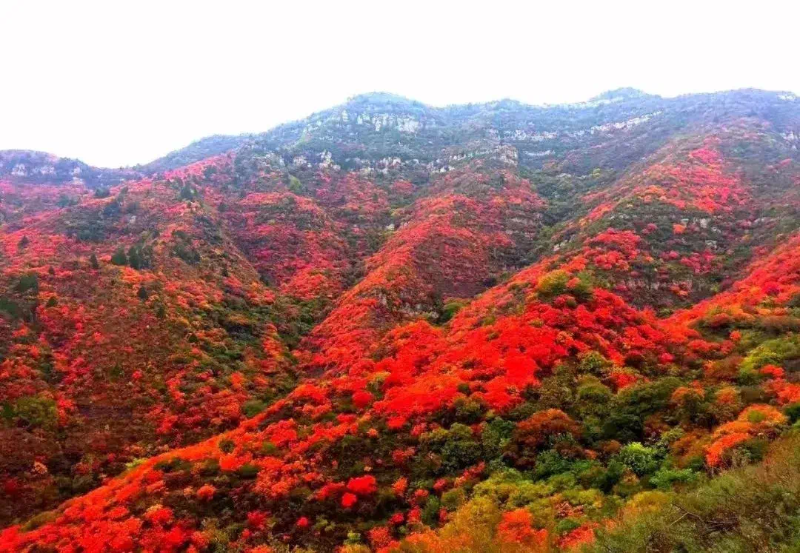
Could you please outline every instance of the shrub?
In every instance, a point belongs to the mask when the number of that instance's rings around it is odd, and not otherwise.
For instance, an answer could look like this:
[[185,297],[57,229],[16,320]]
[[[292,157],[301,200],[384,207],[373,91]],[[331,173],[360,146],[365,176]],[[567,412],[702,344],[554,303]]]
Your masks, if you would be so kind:
[[259,400],[249,400],[243,404],[241,410],[243,415],[248,418],[252,418],[261,412],[266,408],[266,404]]
[[604,376],[607,371],[614,365],[603,356],[603,355],[596,351],[590,351],[580,356],[580,362],[578,368],[582,374],[588,374],[596,376]]
[[594,285],[594,280],[590,272],[582,271],[577,276],[570,279],[567,283],[568,290],[574,297],[580,301],[587,301],[591,299],[593,295]]
[[462,553],[498,553],[508,551],[519,551],[517,544],[509,544],[516,549],[506,549],[501,541],[496,539],[496,529],[502,518],[502,512],[494,502],[487,498],[483,498],[470,502],[456,512],[450,521],[438,532],[428,530],[411,536],[394,549],[398,553],[435,553],[445,551],[458,551]]
[[634,513],[604,530],[598,530],[596,543],[586,548],[586,552],[625,551],[706,551],[718,553],[733,551],[792,551],[790,545],[798,543],[800,533],[796,513],[800,511],[800,435],[795,434],[773,444],[765,463],[729,471],[692,491],[668,496],[668,501],[649,509]]
[[533,473],[536,479],[545,479],[551,476],[568,472],[572,467],[572,463],[563,457],[558,452],[551,450],[543,452],[537,456]]
[[129,248],[127,256],[128,263],[131,268],[138,270],[152,267],[152,247],[148,246],[144,246],[140,244],[136,244]]
[[444,304],[440,313],[438,321],[441,325],[449,321],[464,307],[465,303],[464,301],[457,300],[453,300]]
[[58,518],[58,511],[45,511],[34,516],[24,524],[21,528],[24,531],[32,531],[47,523],[50,523]]
[[469,426],[455,422],[448,430],[442,429],[437,429],[422,435],[420,439],[422,448],[426,451],[438,454],[441,459],[441,468],[445,471],[450,472],[465,468],[478,462],[482,457],[483,451],[480,443]]
[[18,281],[14,288],[15,291],[19,293],[24,293],[31,291],[34,293],[38,293],[39,288],[38,277],[37,273],[28,273],[21,276]]
[[466,494],[463,488],[454,488],[443,493],[441,497],[441,506],[448,510],[452,511],[461,506],[466,500]]
[[350,479],[347,484],[347,489],[352,492],[358,495],[371,495],[377,491],[377,485],[375,477],[371,475],[363,475],[365,476],[355,477]]
[[260,470],[259,466],[251,463],[246,463],[237,469],[237,473],[241,478],[248,479],[254,478],[259,474]]
[[794,403],[789,405],[785,409],[785,413],[791,423],[793,424],[800,420],[800,403]]
[[539,280],[536,289],[540,299],[546,301],[554,298],[567,292],[567,284],[570,280],[570,276],[566,271],[560,270],[555,270],[543,275]]
[[201,258],[199,252],[188,242],[178,242],[173,248],[173,254],[175,255],[188,264],[193,265],[199,263]]
[[527,419],[519,423],[514,434],[514,443],[521,449],[536,450],[556,438],[563,436],[569,436],[576,437],[580,436],[581,430],[580,425],[569,417],[566,413],[557,409],[548,409],[536,413]]
[[111,263],[115,265],[124,266],[128,264],[128,260],[125,251],[123,247],[118,247],[115,251],[111,258]]
[[481,434],[481,441],[485,452],[486,458],[493,458],[499,456],[509,443],[516,425],[512,422],[498,417],[493,419],[483,427]]
[[31,427],[40,428],[54,428],[57,423],[57,415],[56,404],[52,399],[35,397],[24,397],[19,399],[14,403],[13,410],[14,417],[18,420],[25,421],[25,423]]
[[603,384],[595,377],[588,376],[581,379],[577,392],[577,409],[583,416],[590,415],[601,416],[607,412],[613,398],[613,394],[609,388]]
[[659,453],[657,449],[645,446],[638,442],[634,442],[623,447],[617,455],[617,459],[624,465],[631,470],[638,476],[643,476],[655,472],[659,466]]
[[749,352],[742,362],[740,368],[740,373],[745,373],[756,372],[764,366],[769,364],[781,366],[788,360],[800,359],[800,335],[793,334],[769,340],[762,343]]

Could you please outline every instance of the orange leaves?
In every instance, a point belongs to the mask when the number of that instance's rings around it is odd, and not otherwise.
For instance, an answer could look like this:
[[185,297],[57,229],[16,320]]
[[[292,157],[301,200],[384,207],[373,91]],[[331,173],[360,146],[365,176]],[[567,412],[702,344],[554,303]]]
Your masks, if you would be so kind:
[[530,547],[541,547],[546,543],[548,534],[546,529],[538,530],[532,528],[533,517],[528,509],[521,508],[503,513],[501,521],[497,528],[498,538],[502,541],[521,544]]
[[228,472],[232,472],[237,470],[244,465],[248,460],[235,454],[224,454],[219,459],[219,466],[222,471]]
[[392,485],[392,491],[399,497],[404,496],[406,491],[408,488],[408,481],[406,477],[402,477],[395,481]]
[[244,375],[240,372],[236,372],[230,375],[230,379],[233,389],[239,391],[243,389],[246,379]]
[[571,419],[566,413],[557,409],[548,409],[536,413],[518,424],[515,433],[515,441],[523,448],[534,450],[545,443],[548,438],[563,435],[579,436],[581,432],[580,424]]
[[401,196],[406,196],[411,195],[414,191],[415,187],[412,183],[407,181],[400,180],[393,183],[391,188],[392,192]]
[[579,547],[593,542],[595,538],[594,530],[597,526],[597,524],[586,524],[571,531],[559,540],[558,546],[566,551],[575,550]]
[[787,417],[775,408],[764,404],[755,404],[749,406],[741,412],[735,421],[719,426],[715,431],[713,436],[715,441],[706,448],[705,455],[707,466],[714,468],[721,466],[727,452],[739,445],[757,436],[765,436],[774,435],[775,430],[787,422]]
[[208,484],[205,484],[197,490],[196,494],[198,498],[202,501],[210,501],[214,496],[216,492],[216,488],[212,485]]
[[764,430],[782,425],[787,422],[787,417],[775,408],[769,405],[763,404],[755,404],[749,406],[744,410],[740,414],[737,420],[742,421],[746,421],[755,425],[760,429]]
[[247,553],[274,553],[274,549],[266,545],[261,545],[247,549]]
[[671,397],[670,401],[672,404],[680,406],[688,403],[699,402],[704,398],[704,390],[700,387],[693,387],[681,386],[674,391]]
[[790,382],[785,379],[785,372],[783,368],[772,364],[768,364],[760,369],[759,373],[770,380],[764,384],[764,389],[776,397],[780,405],[785,405],[800,402],[800,384],[794,382]]
[[775,379],[780,379],[784,377],[784,371],[781,367],[771,364],[767,364],[761,368],[759,372],[763,375]]
[[708,466],[714,468],[719,467],[725,453],[741,443],[752,438],[749,433],[736,432],[735,433],[727,434],[717,440],[710,446],[706,450],[705,459]]
[[376,549],[386,548],[393,543],[391,532],[388,527],[375,527],[368,532],[368,538],[371,546]]
[[779,402],[782,405],[800,402],[800,384],[794,383],[788,383],[784,381],[778,381],[774,389]]

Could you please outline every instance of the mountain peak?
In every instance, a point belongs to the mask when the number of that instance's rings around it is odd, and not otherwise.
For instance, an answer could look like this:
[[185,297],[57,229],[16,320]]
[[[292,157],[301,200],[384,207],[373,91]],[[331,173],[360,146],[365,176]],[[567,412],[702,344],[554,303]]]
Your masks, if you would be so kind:
[[613,89],[602,93],[590,99],[589,102],[606,101],[617,101],[633,99],[645,97],[654,97],[654,96],[636,88],[628,87],[623,87],[621,88]]
[[375,91],[352,96],[347,100],[346,105],[351,106],[365,105],[392,106],[409,106],[420,107],[425,105],[423,103],[392,93],[379,91]]

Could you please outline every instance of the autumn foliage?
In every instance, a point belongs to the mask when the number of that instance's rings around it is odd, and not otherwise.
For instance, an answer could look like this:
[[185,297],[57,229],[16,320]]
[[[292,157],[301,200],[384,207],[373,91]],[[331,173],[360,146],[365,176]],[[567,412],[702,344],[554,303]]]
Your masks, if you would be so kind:
[[[547,162],[530,153],[519,132],[469,134],[470,141],[455,139],[483,125],[480,110],[452,134],[410,134],[406,126],[357,134],[348,114],[319,124],[335,141],[310,126],[298,134],[256,140],[235,151],[102,187],[86,182],[0,172],[0,527],[0,551],[281,551],[404,552],[477,551],[519,552],[578,551],[606,535],[631,514],[655,512],[669,490],[688,491],[725,471],[760,462],[770,446],[800,420],[800,225],[796,154],[770,126],[739,117],[718,125],[699,108],[680,117],[696,117],[700,130],[624,125],[530,139],[555,141]],[[506,125],[512,116],[500,110],[490,125]]]

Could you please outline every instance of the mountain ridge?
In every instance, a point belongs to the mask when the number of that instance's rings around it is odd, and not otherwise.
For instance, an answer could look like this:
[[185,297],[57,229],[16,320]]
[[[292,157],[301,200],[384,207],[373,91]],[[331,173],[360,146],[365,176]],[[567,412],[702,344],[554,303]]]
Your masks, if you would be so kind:
[[[95,170],[118,171],[131,170],[148,174],[190,164],[203,158],[223,153],[241,146],[247,142],[277,131],[285,127],[290,127],[355,106],[366,104],[394,104],[444,112],[511,104],[526,110],[559,110],[567,108],[595,108],[605,104],[596,104],[597,101],[619,98],[623,101],[647,98],[667,101],[691,98],[745,94],[768,95],[784,98],[788,101],[797,97],[793,93],[782,91],[769,91],[751,88],[736,89],[728,91],[707,93],[691,93],[668,98],[650,94],[634,88],[625,87],[607,91],[597,95],[584,102],[557,104],[529,104],[509,98],[480,103],[454,104],[438,107],[389,92],[372,92],[359,94],[349,97],[345,102],[294,121],[283,123],[260,133],[244,133],[237,135],[227,135],[219,134],[201,138],[184,147],[172,151],[161,157],[146,163],[115,169],[111,168],[91,167]],[[16,153],[21,154],[25,153],[45,156],[54,156],[54,154],[29,150],[2,150],[3,155],[9,157]],[[88,166],[77,159],[57,158],[66,161],[72,161]]]

